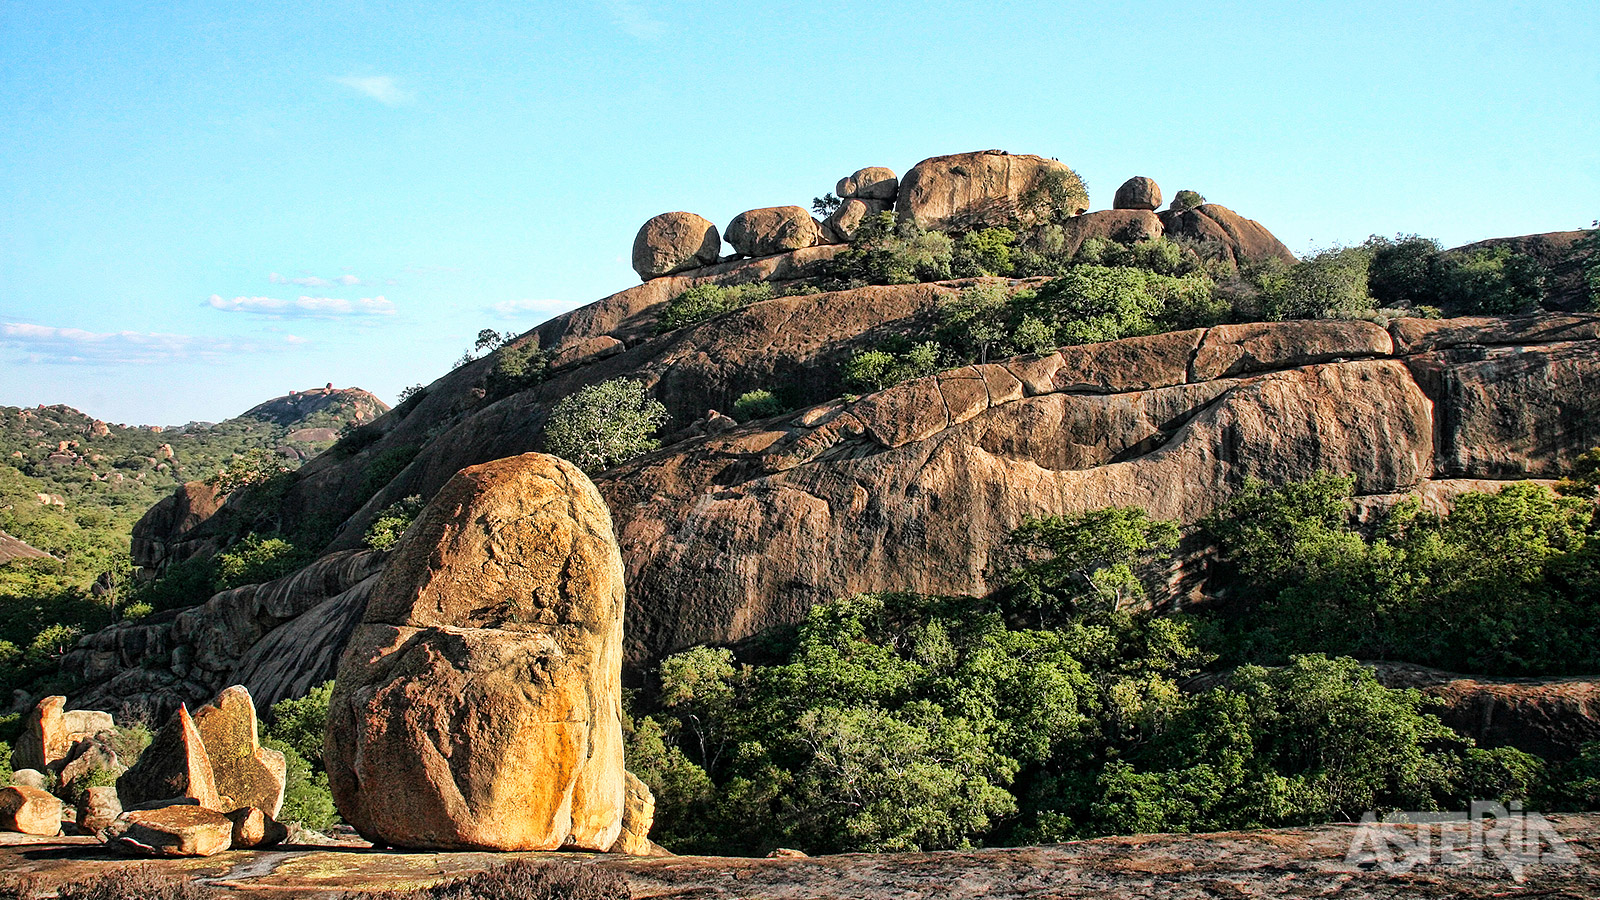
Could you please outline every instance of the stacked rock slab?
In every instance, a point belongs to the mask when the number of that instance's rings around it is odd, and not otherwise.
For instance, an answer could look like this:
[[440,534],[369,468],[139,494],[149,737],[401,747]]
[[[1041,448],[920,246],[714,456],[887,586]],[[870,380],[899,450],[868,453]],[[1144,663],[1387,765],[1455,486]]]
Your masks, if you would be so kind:
[[1076,213],[1088,209],[1088,195],[1077,175],[1062,162],[1033,155],[1012,155],[997,149],[930,158],[915,165],[899,182],[896,198],[896,212],[915,221],[923,228],[949,231],[1011,224],[1034,193],[1048,189],[1061,195],[1052,201],[1069,205],[1061,212]]
[[427,505],[395,551],[341,660],[329,711],[325,758],[335,802],[343,818],[374,843],[418,849],[548,850],[562,848],[607,851],[621,833],[625,794],[620,709],[620,666],[624,589],[622,564],[607,507],[592,483],[574,465],[554,457],[529,452],[459,471]]
[[899,183],[894,171],[883,167],[866,167],[840,180],[836,186],[836,193],[841,202],[824,223],[826,228],[841,239],[847,241],[853,238],[862,221],[870,216],[893,209]]
[[796,205],[749,210],[738,215],[729,224],[725,232],[726,239],[740,255],[751,257],[773,255],[813,246],[818,243],[820,235],[818,225],[806,210]]
[[715,263],[720,256],[721,238],[713,222],[692,213],[677,211],[660,214],[650,219],[639,229],[632,250],[632,266],[642,279],[646,280]]
[[228,688],[194,714],[193,720],[209,758],[221,804],[216,808],[230,811],[246,807],[253,808],[273,818],[279,814],[286,784],[286,760],[283,753],[260,747],[257,736],[257,719],[254,704],[248,691],[244,686],[236,685]]
[[189,798],[210,810],[220,810],[221,803],[208,753],[199,732],[186,708],[181,708],[154,737],[137,762],[118,779],[117,786],[122,803],[128,807],[177,798]]

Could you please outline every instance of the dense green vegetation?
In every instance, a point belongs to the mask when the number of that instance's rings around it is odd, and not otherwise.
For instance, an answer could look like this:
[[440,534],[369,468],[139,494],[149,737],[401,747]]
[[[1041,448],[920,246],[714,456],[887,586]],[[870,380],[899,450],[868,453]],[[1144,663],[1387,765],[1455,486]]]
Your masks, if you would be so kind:
[[1356,659],[1395,659],[1480,672],[1568,674],[1600,671],[1594,602],[1600,580],[1591,547],[1600,454],[1596,452],[1558,494],[1535,484],[1514,484],[1497,494],[1465,494],[1449,516],[1428,516],[1413,503],[1398,504],[1374,529],[1352,525],[1351,479],[1322,475],[1277,489],[1253,485],[1200,526],[1223,554],[1208,590],[1221,598],[1200,615],[1142,613],[1147,573],[1163,570],[1176,550],[1178,528],[1132,507],[1028,521],[1010,538],[1016,557],[1005,587],[988,598],[862,595],[815,607],[798,628],[768,633],[739,651],[702,646],[664,660],[649,690],[637,696],[629,737],[629,766],[657,792],[656,840],[679,851],[763,853],[778,845],[816,851],[924,849],[1071,839],[1099,834],[1287,825],[1358,817],[1365,809],[1457,809],[1472,799],[1529,800],[1546,808],[1580,807],[1600,799],[1600,744],[1559,766],[1512,748],[1482,749],[1441,724],[1417,691],[1385,689]]
[[323,754],[324,736],[333,683],[329,680],[303,697],[281,701],[271,706],[270,726],[264,723],[258,726],[262,745],[283,753],[288,766],[283,805],[278,820],[288,823],[298,823],[306,828],[323,831],[340,822],[328,786]]
[[[52,687],[57,658],[82,634],[118,619],[198,603],[219,589],[284,571],[306,558],[289,537],[276,534],[276,500],[301,460],[332,444],[339,429],[380,412],[361,397],[337,395],[324,404],[312,393],[305,405],[284,397],[227,422],[159,429],[102,423],[62,405],[24,409],[0,407],[0,529],[51,555],[51,560],[16,560],[0,566],[0,691],[25,686]],[[237,516],[227,537],[240,542],[215,558],[180,565],[154,584],[133,580],[128,541],[133,524],[153,505],[185,481],[208,480],[224,492],[246,492],[258,502],[240,505],[259,514]]]

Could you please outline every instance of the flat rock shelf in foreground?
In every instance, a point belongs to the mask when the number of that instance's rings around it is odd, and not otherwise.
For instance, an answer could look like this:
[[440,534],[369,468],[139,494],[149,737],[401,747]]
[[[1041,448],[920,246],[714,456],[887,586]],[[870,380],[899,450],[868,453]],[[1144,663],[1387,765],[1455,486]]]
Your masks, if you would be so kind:
[[[635,898],[744,898],[748,900],[790,900],[984,897],[988,900],[1032,898],[1126,898],[1301,897],[1386,898],[1592,897],[1600,894],[1600,814],[1548,816],[1549,823],[1572,853],[1571,862],[1523,867],[1519,884],[1503,866],[1425,867],[1394,873],[1364,856],[1346,859],[1360,826],[1352,824],[1214,834],[1119,837],[1048,846],[930,853],[856,854],[810,858],[758,859],[714,857],[634,858],[585,854],[403,853],[287,846],[268,852],[235,851],[202,860],[159,860],[149,863],[162,871],[200,880],[225,895],[265,900],[336,896],[339,891],[404,890],[471,873],[520,857],[598,865],[624,874]],[[32,838],[0,834],[0,871],[35,876],[46,891],[68,880],[91,878],[127,862],[109,859],[92,838]],[[1415,838],[1415,826],[1403,826],[1396,836]]]

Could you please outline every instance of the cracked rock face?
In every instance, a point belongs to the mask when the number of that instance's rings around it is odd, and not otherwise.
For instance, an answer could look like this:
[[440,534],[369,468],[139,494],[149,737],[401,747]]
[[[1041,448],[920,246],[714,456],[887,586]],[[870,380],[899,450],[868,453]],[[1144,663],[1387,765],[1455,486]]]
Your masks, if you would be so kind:
[[620,709],[621,638],[624,597],[621,561],[605,504],[592,484],[576,467],[555,457],[530,453],[464,469],[450,480],[419,516],[384,572],[341,660],[329,714],[325,758],[335,802],[344,819],[374,842],[414,849],[548,850],[562,848],[607,851],[621,833],[625,796]]

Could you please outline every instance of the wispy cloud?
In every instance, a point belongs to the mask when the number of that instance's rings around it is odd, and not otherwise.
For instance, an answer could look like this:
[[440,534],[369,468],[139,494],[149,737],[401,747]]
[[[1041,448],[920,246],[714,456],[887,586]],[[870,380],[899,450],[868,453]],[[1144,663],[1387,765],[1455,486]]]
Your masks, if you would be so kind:
[[328,318],[350,316],[386,316],[395,314],[395,306],[382,295],[372,298],[349,299],[303,295],[294,300],[269,297],[235,297],[230,299],[214,294],[202,305],[226,312],[241,312],[283,318]]
[[18,323],[0,323],[0,346],[21,351],[30,362],[80,365],[157,364],[179,359],[216,360],[243,353],[256,353],[272,350],[275,345],[178,334],[128,331],[101,333],[80,329]]
[[523,299],[502,301],[489,305],[488,310],[499,318],[524,320],[534,316],[548,317],[565,311],[570,305],[554,299]]
[[628,34],[636,39],[650,41],[659,40],[667,32],[667,24],[656,18],[640,4],[631,0],[598,0],[599,4],[610,16],[615,24]]
[[387,106],[393,107],[405,104],[414,99],[414,93],[401,89],[393,76],[349,76],[336,78],[335,81]]
[[352,274],[344,274],[331,279],[326,279],[316,276],[304,276],[290,277],[274,272],[269,274],[269,282],[273,284],[292,285],[307,287],[328,287],[334,284],[346,286],[355,286],[363,283],[362,279]]

